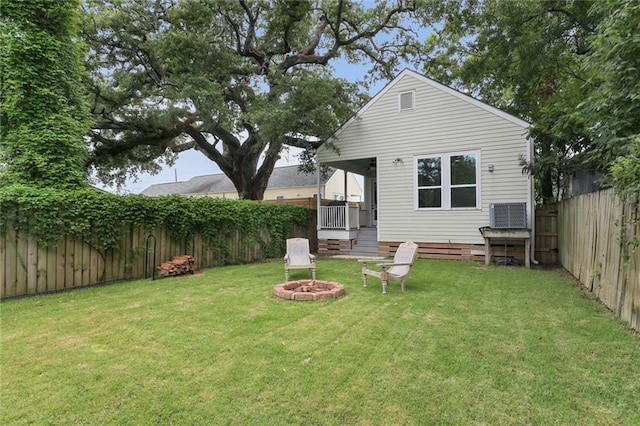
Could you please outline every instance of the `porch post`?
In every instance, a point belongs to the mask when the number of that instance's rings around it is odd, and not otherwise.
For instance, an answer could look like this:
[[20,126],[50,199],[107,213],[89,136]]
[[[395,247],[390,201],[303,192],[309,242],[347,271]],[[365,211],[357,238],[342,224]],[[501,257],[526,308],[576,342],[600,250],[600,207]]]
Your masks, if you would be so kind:
[[344,178],[344,187],[343,191],[344,197],[344,204],[345,224],[345,228],[346,230],[350,230],[350,217],[349,219],[350,214],[348,200],[348,181],[347,176],[348,172],[345,170],[343,170]]
[[317,223],[317,227],[316,225],[317,230],[321,230],[321,180],[320,165],[318,161],[316,163],[317,185],[316,209]]
[[345,203],[343,207],[344,211],[345,219],[345,228],[346,230],[350,230],[350,217],[349,206],[348,202],[345,201]]

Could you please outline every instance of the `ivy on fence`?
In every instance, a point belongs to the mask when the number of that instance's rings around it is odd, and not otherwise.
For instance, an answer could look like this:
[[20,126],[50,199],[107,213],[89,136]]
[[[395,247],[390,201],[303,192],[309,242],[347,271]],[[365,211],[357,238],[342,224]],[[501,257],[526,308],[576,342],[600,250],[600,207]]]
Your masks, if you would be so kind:
[[[26,230],[40,242],[54,245],[66,235],[81,239],[99,249],[117,248],[122,237],[121,226],[128,223],[151,230],[163,224],[174,239],[190,238],[197,234],[212,241],[222,240],[233,232],[240,232],[244,235],[243,242],[247,245],[258,242],[268,257],[274,256],[282,251],[287,233],[294,225],[307,226],[313,212],[305,208],[287,205],[254,203],[250,201],[202,197],[189,197],[177,195],[158,197],[149,197],[138,195],[118,195],[101,192],[91,188],[84,188],[72,191],[49,188],[37,188],[20,185],[13,185],[0,189],[0,226],[4,228],[9,220],[18,229]],[[268,232],[268,239],[260,234],[265,228]]]

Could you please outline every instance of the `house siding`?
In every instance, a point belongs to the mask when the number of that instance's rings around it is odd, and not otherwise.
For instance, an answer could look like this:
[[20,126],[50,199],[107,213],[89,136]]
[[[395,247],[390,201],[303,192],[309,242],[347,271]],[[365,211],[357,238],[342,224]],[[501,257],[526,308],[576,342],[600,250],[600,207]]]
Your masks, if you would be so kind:
[[[336,143],[340,151],[340,155],[324,150],[319,153],[319,161],[326,162],[371,157],[377,157],[378,205],[378,241],[408,241],[483,244],[483,239],[478,228],[489,225],[489,204],[501,202],[531,202],[530,178],[521,172],[520,156],[528,157],[529,145],[526,138],[526,129],[521,125],[430,85],[408,73],[386,88],[350,123],[338,132]],[[469,151],[478,152],[480,169],[480,208],[469,210],[416,210],[414,195],[414,160],[416,156]],[[398,93],[415,90],[415,110],[398,112]],[[487,170],[488,164],[494,164],[494,173]],[[395,158],[401,158],[402,162],[393,164]]]

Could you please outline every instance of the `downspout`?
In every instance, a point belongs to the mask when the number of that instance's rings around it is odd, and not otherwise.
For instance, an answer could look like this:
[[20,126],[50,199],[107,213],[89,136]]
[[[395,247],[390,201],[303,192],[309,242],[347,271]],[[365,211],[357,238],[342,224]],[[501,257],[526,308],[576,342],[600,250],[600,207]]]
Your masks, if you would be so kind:
[[[530,247],[531,245],[530,260],[532,264],[538,265],[539,263],[535,258],[535,183],[533,175],[529,173],[528,197],[529,201],[529,216],[531,219],[531,232]],[[527,140],[529,150],[528,151],[528,162],[531,163],[533,159],[534,152],[533,149],[534,145],[533,141],[533,137],[529,136]]]

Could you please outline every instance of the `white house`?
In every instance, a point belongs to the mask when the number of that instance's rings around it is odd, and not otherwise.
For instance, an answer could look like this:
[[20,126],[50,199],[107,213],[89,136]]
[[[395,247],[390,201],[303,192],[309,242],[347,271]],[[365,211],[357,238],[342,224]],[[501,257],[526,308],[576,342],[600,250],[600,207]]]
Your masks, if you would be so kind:
[[[410,70],[404,70],[374,97],[349,121],[336,132],[332,140],[339,152],[323,147],[318,152],[317,163],[364,175],[364,211],[357,211],[357,206],[319,206],[318,215],[319,252],[324,253],[391,255],[402,241],[418,242],[420,257],[433,258],[481,259],[485,252],[485,240],[479,229],[491,226],[492,204],[515,203],[526,217],[526,223],[515,225],[531,235],[534,215],[533,179],[521,171],[520,158],[530,160],[533,154],[532,141],[526,136],[529,123],[504,112]],[[519,256],[523,259],[522,239],[519,243]],[[344,214],[335,214],[339,208],[344,208]]]

